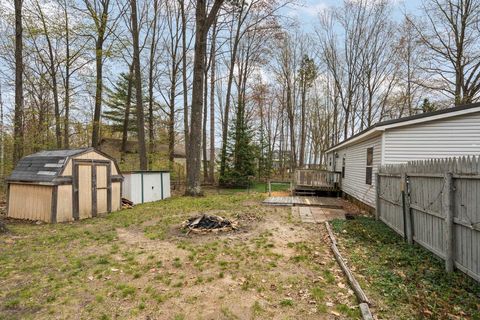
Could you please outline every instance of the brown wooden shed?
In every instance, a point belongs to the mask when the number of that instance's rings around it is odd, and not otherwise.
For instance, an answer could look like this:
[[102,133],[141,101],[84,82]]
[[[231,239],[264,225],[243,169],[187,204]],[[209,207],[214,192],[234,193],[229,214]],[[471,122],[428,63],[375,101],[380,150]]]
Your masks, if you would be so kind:
[[107,155],[93,148],[83,148],[81,149],[42,151],[25,157],[21,159],[12,173],[7,180],[8,185],[7,198],[7,213],[8,217],[31,220],[37,220],[54,223],[70,221],[94,217],[98,214],[115,211],[121,209],[121,187],[123,178],[114,159]]

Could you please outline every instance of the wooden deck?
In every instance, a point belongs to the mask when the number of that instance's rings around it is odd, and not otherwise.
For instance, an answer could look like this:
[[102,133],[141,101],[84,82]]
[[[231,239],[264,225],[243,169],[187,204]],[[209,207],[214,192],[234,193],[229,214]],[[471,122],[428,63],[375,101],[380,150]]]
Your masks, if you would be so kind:
[[291,196],[285,197],[270,197],[264,200],[263,204],[267,205],[284,206],[308,206],[328,208],[337,209],[342,209],[343,207],[341,203],[337,198],[329,197],[313,197]]
[[296,169],[294,176],[294,188],[295,192],[322,191],[340,191],[340,173],[327,171],[323,170],[303,169]]

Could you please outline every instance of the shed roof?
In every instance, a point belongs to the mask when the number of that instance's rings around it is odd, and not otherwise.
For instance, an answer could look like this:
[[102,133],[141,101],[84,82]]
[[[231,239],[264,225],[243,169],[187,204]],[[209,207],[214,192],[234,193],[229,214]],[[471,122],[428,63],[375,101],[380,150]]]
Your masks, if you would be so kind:
[[443,119],[471,113],[480,112],[480,103],[475,103],[473,104],[468,104],[430,112],[394,119],[379,122],[352,136],[333,146],[326,150],[327,153],[331,152],[335,150],[353,143],[357,141],[362,141],[367,138],[380,133],[388,129],[423,123],[435,120]]
[[62,171],[68,160],[68,158],[89,151],[96,150],[90,147],[89,148],[85,148],[61,150],[50,150],[42,151],[23,157],[18,163],[11,175],[6,180],[10,182],[14,181],[23,182],[36,182],[51,183],[57,178]]

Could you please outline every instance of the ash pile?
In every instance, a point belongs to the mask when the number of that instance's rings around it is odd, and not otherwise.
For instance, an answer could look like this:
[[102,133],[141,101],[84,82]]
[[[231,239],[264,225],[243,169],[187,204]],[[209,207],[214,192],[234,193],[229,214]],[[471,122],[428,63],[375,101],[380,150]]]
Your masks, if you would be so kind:
[[183,229],[188,230],[187,234],[191,232],[197,233],[220,232],[224,232],[228,231],[237,230],[237,222],[229,220],[219,216],[213,215],[202,214],[202,215],[190,218],[183,223],[182,226]]

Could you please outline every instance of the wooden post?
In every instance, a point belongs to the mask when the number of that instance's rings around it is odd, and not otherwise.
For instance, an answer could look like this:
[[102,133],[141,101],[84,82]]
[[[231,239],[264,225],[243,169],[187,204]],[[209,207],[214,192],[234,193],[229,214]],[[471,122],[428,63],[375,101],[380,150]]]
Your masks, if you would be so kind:
[[268,180],[268,191],[270,197],[271,195],[271,182],[272,181]]
[[376,204],[375,217],[377,221],[378,219],[379,221],[381,212],[380,211],[380,181],[381,177],[379,173],[379,171],[376,175]]
[[404,221],[405,225],[404,227],[405,237],[408,243],[408,244],[412,245],[413,243],[413,233],[412,220],[410,204],[410,197],[409,178],[406,173],[402,173],[403,190],[402,190],[404,197],[403,196],[403,201]]
[[445,173],[444,181],[444,185],[442,199],[442,205],[443,215],[445,219],[445,230],[444,234],[445,252],[445,268],[447,272],[454,272],[454,224],[453,220],[454,216],[453,207],[453,176],[451,172]]
[[406,216],[407,216],[405,201],[405,189],[406,175],[403,171],[401,174],[400,185],[400,187],[402,203],[403,223],[403,235],[404,241],[407,241],[407,224],[406,220],[407,220]]

